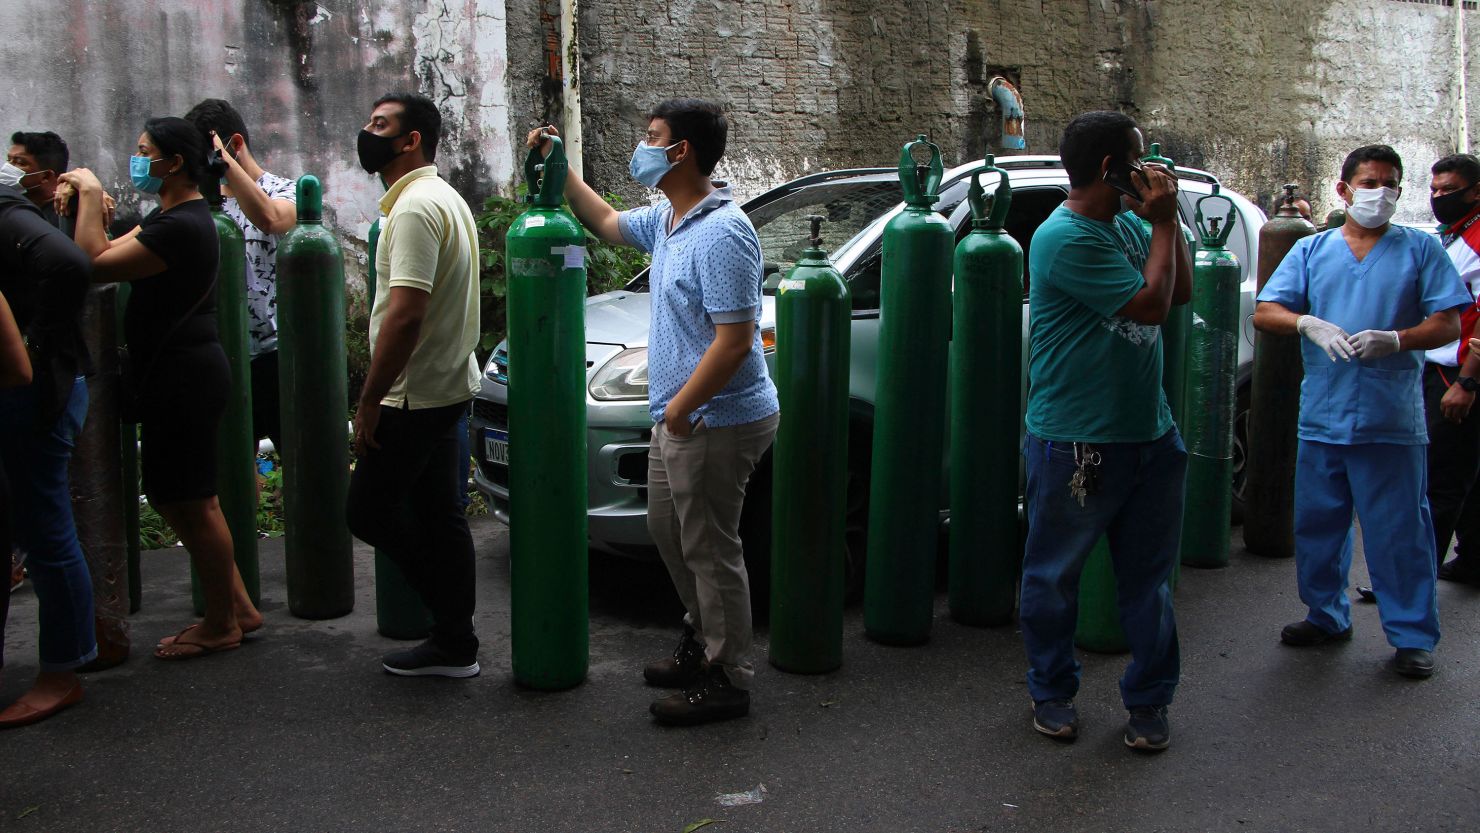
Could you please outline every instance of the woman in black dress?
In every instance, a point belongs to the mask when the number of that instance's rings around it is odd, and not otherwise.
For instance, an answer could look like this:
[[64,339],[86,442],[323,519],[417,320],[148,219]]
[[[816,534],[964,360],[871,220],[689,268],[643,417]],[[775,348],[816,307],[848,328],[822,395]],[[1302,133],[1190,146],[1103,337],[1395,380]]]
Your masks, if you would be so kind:
[[157,197],[159,206],[131,231],[109,242],[104,231],[103,187],[90,171],[80,168],[62,176],[78,190],[76,242],[93,258],[95,282],[130,281],[132,289],[123,325],[130,358],[130,390],[140,426],[142,489],[188,550],[205,599],[204,619],[161,641],[154,654],[161,659],[187,659],[239,647],[243,634],[261,626],[262,618],[247,594],[233,559],[232,540],[216,496],[216,434],[228,397],[230,370],[217,333],[215,297],[219,251],[216,225],[196,183],[221,171],[208,171],[206,139],[194,126],[176,117],[149,119],[129,168],[135,188]]

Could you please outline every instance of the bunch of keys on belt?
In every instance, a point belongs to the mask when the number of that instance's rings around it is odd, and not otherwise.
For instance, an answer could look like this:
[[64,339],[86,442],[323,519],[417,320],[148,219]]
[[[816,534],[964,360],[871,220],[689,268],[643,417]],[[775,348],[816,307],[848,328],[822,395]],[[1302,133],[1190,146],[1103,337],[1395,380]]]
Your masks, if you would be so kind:
[[1085,507],[1086,498],[1097,491],[1099,473],[1098,469],[1101,463],[1101,454],[1087,443],[1073,443],[1076,468],[1068,484],[1071,497],[1077,499],[1081,508]]

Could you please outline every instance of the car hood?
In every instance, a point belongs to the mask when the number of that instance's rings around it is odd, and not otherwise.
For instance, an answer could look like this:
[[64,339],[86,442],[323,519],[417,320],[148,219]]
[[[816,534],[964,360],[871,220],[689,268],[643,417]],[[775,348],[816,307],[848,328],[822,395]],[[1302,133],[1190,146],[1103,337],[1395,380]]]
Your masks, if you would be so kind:
[[[586,298],[585,317],[586,342],[594,344],[608,344],[629,348],[646,346],[650,329],[651,293],[620,290]],[[761,327],[774,326],[774,297],[763,296]]]

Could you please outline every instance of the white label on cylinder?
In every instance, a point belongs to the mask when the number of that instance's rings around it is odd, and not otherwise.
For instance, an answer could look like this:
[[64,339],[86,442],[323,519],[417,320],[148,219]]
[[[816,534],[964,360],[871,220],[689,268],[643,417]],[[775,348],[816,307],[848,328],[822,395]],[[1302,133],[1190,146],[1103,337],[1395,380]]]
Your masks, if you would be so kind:
[[528,216],[525,223],[525,227],[541,227],[545,225],[546,221],[545,216],[538,214],[533,214]]
[[564,247],[551,247],[551,256],[563,256],[563,269],[575,269],[584,268],[587,251],[583,246],[568,246]]

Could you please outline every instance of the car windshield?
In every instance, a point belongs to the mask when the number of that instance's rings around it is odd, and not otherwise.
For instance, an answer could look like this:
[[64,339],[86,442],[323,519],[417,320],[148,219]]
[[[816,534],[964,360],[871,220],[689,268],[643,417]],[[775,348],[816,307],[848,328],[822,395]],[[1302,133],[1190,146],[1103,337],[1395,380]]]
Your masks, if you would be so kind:
[[800,188],[752,210],[749,216],[760,238],[764,257],[768,288],[793,268],[809,245],[810,227],[808,216],[821,215],[825,220],[821,232],[825,247],[830,253],[837,251],[902,200],[901,188],[896,177],[885,180],[870,180],[819,184]]
[[[787,192],[758,206],[748,206],[747,211],[761,241],[766,279],[766,293],[772,293],[777,282],[791,270],[808,246],[809,215],[819,215],[825,218],[822,231],[825,249],[834,254],[862,231],[900,203],[903,196],[897,177],[885,179],[862,178],[804,186]],[[646,269],[629,285],[628,290],[647,291],[648,273]]]

